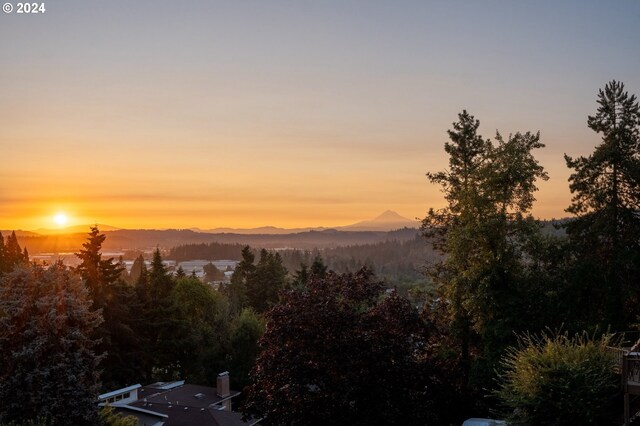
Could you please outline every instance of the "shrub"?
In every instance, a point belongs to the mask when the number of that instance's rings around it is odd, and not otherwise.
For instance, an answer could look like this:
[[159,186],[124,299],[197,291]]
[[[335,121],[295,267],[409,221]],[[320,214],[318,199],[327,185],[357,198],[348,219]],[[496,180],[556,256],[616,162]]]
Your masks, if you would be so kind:
[[503,371],[499,374],[496,395],[510,412],[507,416],[512,425],[543,425],[610,424],[615,416],[612,411],[613,403],[620,391],[619,378],[614,370],[615,360],[606,347],[612,345],[611,335],[596,339],[585,334],[570,337],[567,333],[549,332],[536,337],[528,334],[520,337],[518,347],[511,347],[501,361]]

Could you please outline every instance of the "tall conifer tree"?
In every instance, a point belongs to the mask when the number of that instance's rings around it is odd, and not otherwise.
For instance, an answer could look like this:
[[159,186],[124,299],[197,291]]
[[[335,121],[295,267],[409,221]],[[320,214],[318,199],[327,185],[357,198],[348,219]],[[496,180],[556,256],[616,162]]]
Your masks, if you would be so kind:
[[137,351],[138,339],[132,328],[133,319],[130,310],[134,300],[133,290],[120,279],[124,268],[111,258],[103,260],[101,250],[106,236],[100,232],[97,226],[92,226],[83,247],[76,255],[82,262],[76,267],[76,271],[83,279],[93,302],[93,308],[101,310],[105,321],[96,331],[96,338],[100,339],[99,349],[108,354],[103,363],[104,368],[102,378],[105,389],[120,387],[129,383],[131,376],[135,373],[133,357],[128,356],[133,352]]
[[612,325],[616,328],[626,327],[637,313],[640,301],[637,285],[637,279],[640,268],[640,108],[635,95],[628,95],[623,83],[613,80],[598,92],[598,108],[596,114],[588,117],[588,127],[602,136],[602,141],[589,156],[572,157],[565,154],[567,166],[574,170],[569,179],[573,199],[566,212],[575,214],[576,218],[568,223],[567,231],[581,261],[574,272],[581,277],[583,288],[581,293],[593,301],[604,301],[604,304],[584,306],[586,311],[606,325]]

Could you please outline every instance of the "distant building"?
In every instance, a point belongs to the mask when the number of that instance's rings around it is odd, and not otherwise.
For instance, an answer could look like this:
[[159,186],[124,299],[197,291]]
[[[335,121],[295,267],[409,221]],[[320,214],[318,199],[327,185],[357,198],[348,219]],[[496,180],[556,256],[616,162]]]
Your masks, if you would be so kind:
[[171,382],[158,382],[143,387],[139,384],[103,394],[98,396],[98,402],[101,407],[108,404],[117,412],[125,416],[135,416],[138,420],[138,426],[184,426],[188,425],[209,426],[248,426],[257,424],[259,420],[246,422],[242,420],[242,414],[232,411],[231,399],[240,393],[229,389],[229,374],[225,372],[218,375],[216,388],[198,385],[186,384],[184,380]]
[[225,273],[225,280],[229,281],[233,271],[227,271],[227,269],[234,269],[239,261],[231,260],[189,260],[180,262],[176,265],[176,269],[181,267],[187,276],[192,275],[195,271],[195,275],[202,280],[205,276],[204,267],[211,263],[219,270]]

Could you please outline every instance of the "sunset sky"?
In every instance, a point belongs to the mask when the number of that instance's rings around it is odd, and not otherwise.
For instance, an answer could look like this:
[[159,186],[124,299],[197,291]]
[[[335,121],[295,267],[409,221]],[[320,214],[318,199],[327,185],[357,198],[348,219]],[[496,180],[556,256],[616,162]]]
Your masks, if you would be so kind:
[[562,217],[570,199],[563,154],[589,154],[600,137],[586,127],[587,115],[595,113],[597,90],[613,79],[622,80],[629,92],[640,95],[640,2],[632,0],[606,1],[381,1],[277,0],[181,1],[51,0],[42,15],[0,14],[0,229],[54,228],[56,215],[65,212],[71,225],[99,222],[126,228],[251,227],[270,225],[285,227],[344,225],[371,218],[390,208],[409,218],[422,217],[429,208],[443,206],[442,193],[428,182],[424,173],[443,169],[448,161],[443,150],[447,130],[463,108],[480,120],[484,137],[538,129],[547,147],[535,154],[551,176],[538,193],[534,214],[541,218]]

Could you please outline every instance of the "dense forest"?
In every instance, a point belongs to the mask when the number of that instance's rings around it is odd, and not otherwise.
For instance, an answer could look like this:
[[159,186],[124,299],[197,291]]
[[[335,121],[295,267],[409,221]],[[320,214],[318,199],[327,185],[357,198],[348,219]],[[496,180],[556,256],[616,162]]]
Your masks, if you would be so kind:
[[428,180],[443,191],[446,207],[427,211],[418,238],[412,230],[397,231],[403,238],[389,238],[338,247],[321,246],[307,250],[270,250],[268,245],[202,241],[174,248],[167,256],[177,259],[222,257],[240,260],[229,283],[217,289],[179,270],[172,273],[165,267],[160,250],[156,250],[149,268],[139,259],[134,278],[117,261],[101,256],[107,237],[94,226],[76,253],[80,265],[71,269],[61,263],[45,266],[32,263],[13,232],[0,242],[0,424],[110,424],[96,409],[95,394],[134,383],[184,378],[193,383],[213,385],[217,372],[230,370],[234,388],[243,389],[242,410],[267,425],[460,424],[467,417],[499,416],[516,425],[621,424],[622,408],[620,379],[610,347],[622,346],[625,332],[638,330],[640,296],[640,109],[635,96],[627,94],[621,82],[612,81],[599,91],[596,111],[586,122],[602,139],[590,156],[566,156],[572,200],[566,211],[573,216],[552,228],[531,216],[538,182],[549,178],[534,154],[545,147],[538,132],[521,132],[488,140],[478,133],[480,121],[464,110],[450,128],[444,148],[450,159],[446,170],[428,172]]
[[[424,274],[426,266],[434,263],[441,259],[441,255],[425,242],[418,230],[404,229],[389,234],[401,235],[401,238],[394,238],[371,244],[360,244],[339,246],[330,248],[317,248],[312,250],[286,249],[277,250],[285,268],[293,273],[303,265],[310,265],[319,256],[329,268],[337,273],[354,272],[365,265],[380,278],[385,280],[390,287],[397,287],[405,293],[412,288],[422,288],[431,281]],[[179,261],[193,259],[212,260],[223,259],[240,260],[243,246],[237,244],[201,243],[182,245],[171,248],[166,255],[167,259]],[[263,246],[257,246],[256,249],[267,248]]]

